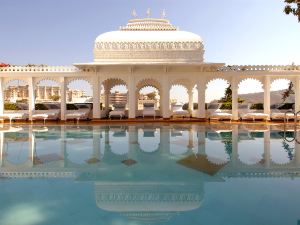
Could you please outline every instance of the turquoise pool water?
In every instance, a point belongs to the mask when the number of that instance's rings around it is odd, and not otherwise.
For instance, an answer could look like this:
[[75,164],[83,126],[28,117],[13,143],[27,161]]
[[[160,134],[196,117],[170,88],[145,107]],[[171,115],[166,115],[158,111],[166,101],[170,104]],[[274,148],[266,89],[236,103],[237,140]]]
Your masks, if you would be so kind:
[[221,225],[300,225],[300,144],[300,133],[292,127],[284,127],[280,125],[269,126],[256,124],[234,125],[229,124],[197,125],[176,124],[172,125],[147,125],[130,126],[119,125],[107,126],[21,126],[15,127],[3,126],[0,130],[0,225],[67,225],[93,225],[97,224],[114,225],[131,225],[146,224],[199,225],[204,224]]

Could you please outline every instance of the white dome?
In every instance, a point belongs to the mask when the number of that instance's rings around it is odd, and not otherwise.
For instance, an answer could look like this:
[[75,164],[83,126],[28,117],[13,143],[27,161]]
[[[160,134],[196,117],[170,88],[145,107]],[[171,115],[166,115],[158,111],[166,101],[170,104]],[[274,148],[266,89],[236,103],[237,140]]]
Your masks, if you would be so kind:
[[138,62],[149,63],[203,63],[204,48],[202,38],[198,35],[190,32],[180,31],[172,25],[165,19],[152,19],[148,18],[144,19],[131,19],[125,27],[121,27],[119,31],[115,31],[104,33],[98,36],[95,41],[94,56],[94,62],[121,62],[126,63],[131,62],[138,63]]

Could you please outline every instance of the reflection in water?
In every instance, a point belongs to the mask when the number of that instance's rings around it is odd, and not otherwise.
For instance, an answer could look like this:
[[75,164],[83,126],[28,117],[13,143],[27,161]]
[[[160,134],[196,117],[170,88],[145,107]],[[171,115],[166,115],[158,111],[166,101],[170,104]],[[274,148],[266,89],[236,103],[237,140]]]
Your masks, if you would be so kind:
[[[1,177],[40,178],[61,177],[75,179],[78,183],[93,184],[95,205],[104,212],[117,216],[121,219],[160,224],[169,221],[175,222],[174,217],[180,218],[180,214],[190,213],[203,207],[206,192],[211,190],[204,187],[212,187],[220,183],[228,182],[228,178],[251,177],[298,177],[300,173],[300,151],[299,144],[289,139],[284,139],[284,132],[280,127],[225,125],[202,126],[198,125],[177,125],[163,126],[153,125],[117,126],[53,126],[43,127],[37,126],[3,127],[0,132],[1,167],[0,172]],[[288,133],[287,138],[300,136],[297,131]],[[192,221],[199,222],[196,216]]]

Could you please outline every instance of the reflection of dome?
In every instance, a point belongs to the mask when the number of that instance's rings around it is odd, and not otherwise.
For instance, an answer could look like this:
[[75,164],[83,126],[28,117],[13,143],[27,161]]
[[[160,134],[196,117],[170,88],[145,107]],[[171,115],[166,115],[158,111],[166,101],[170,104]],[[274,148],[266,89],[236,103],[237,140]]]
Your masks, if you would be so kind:
[[94,52],[94,58],[95,62],[118,62],[118,60],[124,62],[145,62],[149,63],[149,59],[153,62],[177,62],[202,63],[204,51],[201,37],[193,33],[182,31],[180,31],[175,27],[166,19],[155,19],[147,18],[145,19],[135,19],[129,20],[128,24],[120,29],[119,31],[114,31],[101,34],[96,38]]
[[175,213],[193,210],[200,207],[203,196],[203,185],[193,185],[189,184],[185,185],[179,184],[174,184],[158,183],[153,184],[149,183],[127,183],[123,184],[119,182],[106,184],[96,183],[95,187],[96,201],[98,207],[106,211],[117,212],[127,216],[133,219],[144,220],[162,220],[170,218]]

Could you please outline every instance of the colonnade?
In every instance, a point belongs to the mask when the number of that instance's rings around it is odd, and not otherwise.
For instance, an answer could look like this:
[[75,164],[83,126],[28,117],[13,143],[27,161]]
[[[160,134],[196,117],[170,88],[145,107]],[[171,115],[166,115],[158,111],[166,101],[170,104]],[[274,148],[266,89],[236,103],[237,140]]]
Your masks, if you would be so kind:
[[[122,71],[117,65],[116,68],[109,68],[106,73],[106,67],[95,69],[67,69],[61,68],[57,69],[49,68],[42,68],[45,72],[41,72],[36,69],[23,67],[18,70],[13,67],[6,69],[0,69],[0,115],[4,110],[3,104],[4,100],[3,96],[4,86],[8,80],[15,80],[19,79],[28,82],[29,94],[29,114],[31,118],[35,103],[35,87],[37,80],[45,79],[49,78],[59,82],[60,89],[61,109],[61,119],[65,121],[66,105],[66,86],[70,80],[74,80],[81,79],[89,82],[92,88],[93,104],[93,119],[101,119],[100,100],[100,95],[103,83],[106,94],[109,92],[108,87],[104,85],[104,81],[111,79],[119,80],[128,87],[128,115],[129,119],[136,118],[137,102],[136,92],[138,83],[144,80],[152,80],[160,85],[159,89],[161,100],[161,116],[164,118],[170,118],[170,90],[172,86],[177,84],[182,85],[187,88],[189,99],[189,110],[193,112],[193,88],[196,86],[198,90],[198,96],[197,101],[198,105],[198,109],[194,114],[195,118],[206,119],[205,104],[205,95],[206,87],[209,81],[217,79],[223,79],[231,84],[232,92],[232,112],[234,120],[238,120],[238,86],[241,81],[249,78],[258,80],[263,83],[264,95],[264,112],[270,114],[270,85],[273,80],[280,79],[288,79],[293,82],[295,91],[295,110],[300,111],[300,74],[298,69],[293,70],[289,67],[270,67],[262,68],[261,66],[245,67],[240,66],[233,70],[228,67],[224,69],[213,68],[212,71],[204,72],[198,71],[200,67],[193,66],[182,68],[167,68],[164,72],[160,71],[160,67],[156,66],[153,75],[148,71],[148,67],[144,68],[143,66],[137,69],[130,67],[129,73]],[[104,105],[108,104],[109,99],[106,96]],[[139,73],[134,71],[139,69]],[[118,72],[122,75],[117,76]]]

